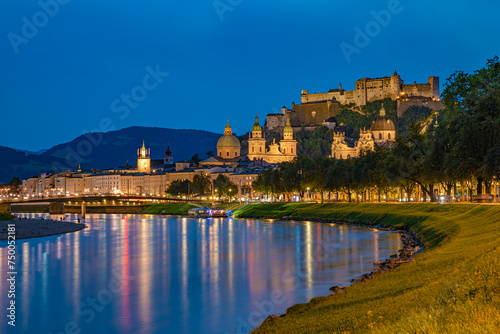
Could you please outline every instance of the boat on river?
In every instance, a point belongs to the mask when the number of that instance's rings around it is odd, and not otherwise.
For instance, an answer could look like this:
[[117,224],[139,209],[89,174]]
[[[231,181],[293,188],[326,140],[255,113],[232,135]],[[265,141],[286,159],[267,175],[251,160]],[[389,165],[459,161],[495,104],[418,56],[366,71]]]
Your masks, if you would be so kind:
[[188,211],[188,215],[194,217],[199,218],[220,217],[227,217],[225,210],[214,209],[206,208],[193,208],[195,209],[191,209]]

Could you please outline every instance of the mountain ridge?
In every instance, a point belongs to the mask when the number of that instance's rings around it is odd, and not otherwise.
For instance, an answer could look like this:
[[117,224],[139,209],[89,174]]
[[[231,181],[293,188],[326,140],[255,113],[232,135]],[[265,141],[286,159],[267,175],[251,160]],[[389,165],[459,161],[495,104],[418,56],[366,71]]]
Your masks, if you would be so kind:
[[55,145],[39,155],[32,154],[0,145],[0,182],[8,182],[14,177],[25,179],[39,174],[43,172],[56,171],[68,169],[77,169],[79,164],[84,169],[96,168],[100,169],[111,168],[125,165],[128,161],[130,165],[136,164],[137,149],[141,147],[144,139],[146,147],[151,149],[151,159],[162,159],[168,145],[173,154],[174,161],[187,160],[197,153],[202,159],[207,151],[216,151],[216,144],[221,135],[210,131],[191,129],[171,129],[159,127],[132,126],[124,129],[107,132],[94,132],[83,134],[68,142]]

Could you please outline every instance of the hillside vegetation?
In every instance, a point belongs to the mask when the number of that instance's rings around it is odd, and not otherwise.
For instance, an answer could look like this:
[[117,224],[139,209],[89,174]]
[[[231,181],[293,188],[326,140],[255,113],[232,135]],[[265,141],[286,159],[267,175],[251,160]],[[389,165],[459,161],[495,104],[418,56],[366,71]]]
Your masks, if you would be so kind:
[[351,286],[337,294],[314,298],[308,303],[295,305],[289,308],[286,316],[262,324],[254,333],[464,333],[498,333],[500,329],[500,206],[490,205],[453,204],[449,205],[425,204],[264,204],[244,207],[235,213],[240,217],[259,217],[280,218],[286,216],[291,219],[310,220],[317,219],[397,227],[411,231],[422,241],[426,250],[411,261],[374,279]]

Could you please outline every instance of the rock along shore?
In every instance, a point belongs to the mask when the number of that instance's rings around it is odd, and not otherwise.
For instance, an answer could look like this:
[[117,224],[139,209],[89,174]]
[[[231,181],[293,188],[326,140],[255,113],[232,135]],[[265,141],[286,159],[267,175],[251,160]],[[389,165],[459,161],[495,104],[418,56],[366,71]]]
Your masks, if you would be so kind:
[[37,219],[17,219],[10,221],[6,221],[0,222],[0,240],[7,240],[8,232],[8,224],[15,224],[16,234],[15,232],[16,239],[21,239],[41,237],[61,234],[79,231],[87,227],[85,224],[72,222]]

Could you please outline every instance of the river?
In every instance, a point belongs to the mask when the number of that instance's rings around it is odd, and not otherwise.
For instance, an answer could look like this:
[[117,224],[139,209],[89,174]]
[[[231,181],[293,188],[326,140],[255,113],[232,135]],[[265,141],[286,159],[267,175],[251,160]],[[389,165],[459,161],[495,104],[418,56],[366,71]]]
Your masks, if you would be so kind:
[[[283,313],[293,304],[307,301],[313,297],[328,294],[332,285],[348,285],[351,279],[372,270],[373,262],[385,259],[402,247],[398,233],[338,224],[231,218],[199,219],[175,216],[133,215],[96,215],[87,216],[88,229],[68,234],[17,241],[15,298],[16,306],[16,328],[7,325],[8,290],[7,241],[0,241],[0,328],[7,328],[8,333],[90,333],[245,333],[262,322],[270,314]],[[77,215],[66,215],[66,220],[75,220]],[[20,214],[26,217],[42,216],[40,214]]]

